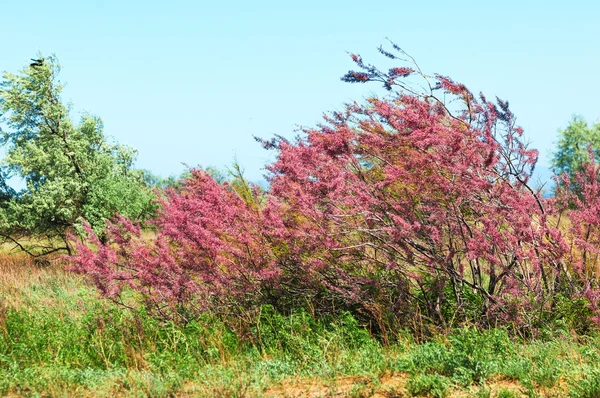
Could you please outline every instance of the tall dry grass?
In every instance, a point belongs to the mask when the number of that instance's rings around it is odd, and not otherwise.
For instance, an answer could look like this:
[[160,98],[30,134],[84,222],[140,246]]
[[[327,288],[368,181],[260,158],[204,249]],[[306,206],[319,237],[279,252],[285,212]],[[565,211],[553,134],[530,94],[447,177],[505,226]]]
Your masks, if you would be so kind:
[[[0,252],[0,305],[4,307],[9,307],[18,310],[22,307],[24,303],[38,287],[43,286],[51,285],[63,288],[67,291],[73,291],[81,282],[81,278],[71,273],[67,269],[67,263],[59,257],[50,258],[41,261],[30,256],[24,253],[12,253]],[[53,303],[48,302],[49,305]]]

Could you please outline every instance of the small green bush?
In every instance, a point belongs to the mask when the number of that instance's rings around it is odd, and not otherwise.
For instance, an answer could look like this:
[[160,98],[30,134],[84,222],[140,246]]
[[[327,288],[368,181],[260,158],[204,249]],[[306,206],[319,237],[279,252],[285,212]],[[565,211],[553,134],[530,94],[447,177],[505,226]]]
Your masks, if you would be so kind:
[[501,388],[499,392],[497,397],[500,398],[516,398],[518,397],[517,394],[514,390],[512,390],[505,388]]
[[570,396],[573,398],[595,398],[600,397],[600,370],[596,369],[592,369],[585,372],[584,376],[582,378],[575,381],[571,384]]
[[438,374],[421,374],[419,375],[413,375],[406,384],[406,387],[411,396],[430,396],[436,398],[443,398],[448,395],[451,384],[450,380],[446,377]]

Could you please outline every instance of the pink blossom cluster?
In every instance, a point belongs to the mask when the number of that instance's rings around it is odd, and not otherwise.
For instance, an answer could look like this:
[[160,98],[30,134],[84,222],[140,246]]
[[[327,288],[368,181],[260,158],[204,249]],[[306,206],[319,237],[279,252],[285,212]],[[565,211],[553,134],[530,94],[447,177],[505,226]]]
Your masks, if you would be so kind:
[[[320,314],[348,310],[384,331],[391,323],[410,325],[417,315],[445,328],[467,321],[486,325],[507,324],[536,329],[544,313],[552,310],[554,297],[564,291],[587,300],[597,316],[600,233],[600,189],[597,166],[592,162],[581,176],[582,198],[573,198],[564,192],[547,201],[528,184],[537,159],[537,151],[528,149],[506,101],[492,102],[444,76],[423,76],[417,66],[394,68],[385,74],[352,55],[363,72],[348,72],[347,81],[377,81],[395,92],[390,98],[371,98],[364,104],[349,104],[344,111],[327,116],[324,125],[306,131],[295,143],[282,139],[265,142],[265,147],[277,151],[277,160],[268,166],[270,189],[266,193],[244,182],[219,184],[205,173],[196,169],[180,191],[166,190],[151,238],[126,219],[118,217],[108,228],[109,241],[103,245],[89,229],[89,241],[80,243],[72,260],[75,271],[85,274],[108,297],[120,301],[125,288],[135,290],[148,307],[164,317],[208,311],[229,312],[270,304],[281,310],[303,305]],[[432,90],[419,90],[401,78],[420,76]],[[563,230],[559,218],[569,216],[572,227]]]

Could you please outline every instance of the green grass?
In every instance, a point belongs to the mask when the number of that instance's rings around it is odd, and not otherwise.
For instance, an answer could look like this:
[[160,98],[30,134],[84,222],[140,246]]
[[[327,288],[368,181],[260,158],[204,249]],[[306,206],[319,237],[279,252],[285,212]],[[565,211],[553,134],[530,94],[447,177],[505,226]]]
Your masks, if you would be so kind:
[[515,341],[503,330],[478,331],[474,329],[462,329],[427,342],[417,343],[408,336],[387,346],[372,337],[349,314],[333,319],[315,319],[304,312],[283,316],[266,307],[242,337],[218,318],[208,315],[184,326],[156,321],[142,311],[132,312],[97,297],[96,292],[78,277],[54,268],[41,269],[25,264],[18,268],[12,263],[0,268],[0,395],[33,396],[141,396],[164,397],[181,395],[194,396],[285,396],[288,386],[295,385],[300,391],[316,389],[324,394],[342,391],[345,396],[370,396],[376,391],[386,391],[387,396],[416,396],[449,397],[462,393],[476,397],[549,396],[600,397],[600,338],[593,336],[575,342],[570,335],[558,333],[544,340],[523,342]]

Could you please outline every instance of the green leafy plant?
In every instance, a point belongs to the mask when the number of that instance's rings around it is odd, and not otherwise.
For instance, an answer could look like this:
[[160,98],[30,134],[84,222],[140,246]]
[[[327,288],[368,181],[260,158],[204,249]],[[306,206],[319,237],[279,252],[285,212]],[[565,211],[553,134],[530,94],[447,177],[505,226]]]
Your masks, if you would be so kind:
[[513,390],[510,390],[506,388],[501,388],[497,396],[499,398],[516,398],[518,397],[517,393]]
[[568,173],[572,183],[576,183],[574,178],[575,173],[583,170],[583,164],[590,161],[590,149],[597,159],[600,154],[600,123],[589,125],[581,116],[574,116],[566,128],[559,130],[558,134],[559,138],[552,159],[552,164],[557,174]]
[[419,374],[411,377],[407,383],[406,387],[409,393],[413,396],[428,396],[436,398],[445,398],[449,393],[449,388],[451,384],[449,379],[443,376],[436,374]]
[[[0,142],[6,152],[0,168],[0,237],[34,256],[59,251],[71,251],[68,234],[77,229],[83,218],[100,234],[106,221],[118,213],[136,220],[144,220],[155,213],[155,195],[145,181],[143,172],[132,168],[137,154],[135,150],[109,141],[104,134],[102,120],[85,113],[78,124],[73,123],[69,115],[69,108],[61,100],[62,85],[58,78],[60,66],[55,56],[41,57],[16,74],[4,73],[0,86],[0,120],[7,128],[1,130]],[[7,186],[6,179],[16,177],[22,180],[24,187],[19,193]]]
[[577,380],[574,380],[571,384],[570,396],[574,398],[591,398],[600,397],[600,371],[597,369],[587,369],[582,378]]

